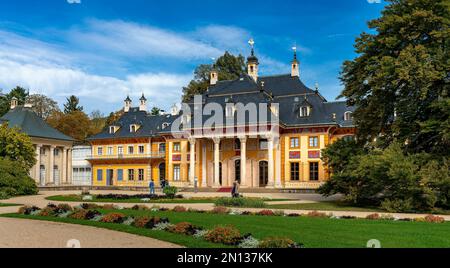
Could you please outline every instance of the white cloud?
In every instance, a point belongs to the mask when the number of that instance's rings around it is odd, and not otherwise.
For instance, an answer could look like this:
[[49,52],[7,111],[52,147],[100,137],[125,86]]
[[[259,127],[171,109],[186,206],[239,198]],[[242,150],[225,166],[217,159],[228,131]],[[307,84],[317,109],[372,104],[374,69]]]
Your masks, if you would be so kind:
[[67,3],[72,4],[81,4],[81,0],[67,0]]
[[112,21],[90,20],[86,29],[81,29],[73,30],[69,34],[72,41],[85,48],[91,48],[95,47],[124,56],[133,57],[158,57],[186,59],[203,59],[217,56],[221,54],[222,50],[211,45],[191,38],[186,34],[175,33],[164,29],[122,21]]
[[380,4],[381,2],[381,0],[368,0],[366,1],[370,4]]

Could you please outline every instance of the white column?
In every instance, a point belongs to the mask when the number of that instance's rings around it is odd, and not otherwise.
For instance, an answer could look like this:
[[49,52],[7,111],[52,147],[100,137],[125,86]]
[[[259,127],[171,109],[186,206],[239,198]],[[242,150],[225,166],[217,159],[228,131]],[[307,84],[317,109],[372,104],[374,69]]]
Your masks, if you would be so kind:
[[247,176],[246,172],[247,170],[246,147],[247,137],[245,136],[241,136],[243,137],[239,137],[241,144],[241,149],[240,147],[241,153],[241,184],[242,186],[246,186],[247,184]]
[[276,149],[276,161],[275,159],[276,167],[275,184],[275,188],[282,188],[281,175],[281,167],[282,169],[281,160],[281,147],[280,138],[278,137],[277,136],[274,140],[274,145]]
[[207,180],[208,180],[206,164],[207,160],[206,155],[206,145],[204,140],[202,143],[202,188],[206,188],[208,183]]
[[267,187],[273,187],[275,183],[274,182],[274,157],[273,153],[274,145],[274,141],[273,137],[268,137],[268,183]]
[[40,154],[42,146],[43,145],[36,145],[36,157],[35,174],[35,178],[34,178],[36,182],[40,185],[41,185],[40,176],[40,158],[41,158]]
[[62,151],[62,175],[61,182],[65,183],[63,184],[68,184],[67,169],[67,151],[68,151],[66,147],[64,147]]
[[67,151],[67,182],[70,186],[71,185],[73,184],[72,171],[72,152],[73,152],[71,148],[68,148]]
[[189,171],[190,169],[189,175],[189,179],[190,185],[194,186],[195,174],[195,149],[196,141],[194,138],[190,138],[189,140],[190,146],[190,154]]
[[220,178],[219,180],[220,174],[220,138],[213,138],[214,144],[214,187],[220,187]]
[[47,181],[51,184],[53,184],[55,183],[54,178],[54,158],[55,146],[50,146],[49,155],[49,168],[48,166],[49,181]]

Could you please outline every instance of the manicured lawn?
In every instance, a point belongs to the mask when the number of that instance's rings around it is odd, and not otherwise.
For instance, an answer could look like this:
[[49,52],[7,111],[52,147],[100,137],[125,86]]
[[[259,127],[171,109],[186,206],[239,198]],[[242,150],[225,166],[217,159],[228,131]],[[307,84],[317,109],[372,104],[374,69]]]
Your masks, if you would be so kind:
[[[238,228],[243,234],[250,233],[255,237],[261,239],[272,236],[278,236],[287,237],[304,244],[306,248],[364,248],[368,240],[379,239],[383,248],[423,248],[450,247],[450,223],[436,224],[417,222],[385,221],[378,221],[357,219],[351,220],[322,218],[262,216],[242,216],[189,213],[139,211],[129,210],[114,211],[130,215],[155,215],[169,218],[172,223],[187,222],[209,229],[219,225],[232,225]],[[47,218],[9,214],[8,217],[14,217],[40,219],[95,226],[152,237],[190,247],[218,247],[222,245],[212,244],[186,236],[149,230],[145,230],[118,224],[106,224],[95,222],[56,218]],[[99,210],[104,213],[113,211]]]
[[[219,198],[200,198],[166,199],[162,199],[152,200],[148,202],[143,202],[140,198],[124,199],[126,200],[120,199],[111,199],[113,198],[105,199],[99,199],[93,194],[93,200],[87,201],[81,199],[83,198],[79,195],[59,195],[57,196],[53,196],[45,198],[50,201],[69,202],[83,202],[88,203],[92,202],[107,203],[150,203],[150,204],[154,203],[177,204],[188,204],[209,203],[213,203]],[[286,201],[286,199],[273,199],[272,201]],[[264,200],[269,200],[268,198]]]
[[0,203],[0,207],[4,207],[17,206],[22,206],[19,204],[14,204]]
[[269,205],[268,208],[274,209],[278,209],[301,210],[310,210],[331,211],[346,211],[369,212],[386,212],[380,209],[371,207],[358,207],[345,204],[338,202],[320,202],[316,203],[294,204],[285,204]]

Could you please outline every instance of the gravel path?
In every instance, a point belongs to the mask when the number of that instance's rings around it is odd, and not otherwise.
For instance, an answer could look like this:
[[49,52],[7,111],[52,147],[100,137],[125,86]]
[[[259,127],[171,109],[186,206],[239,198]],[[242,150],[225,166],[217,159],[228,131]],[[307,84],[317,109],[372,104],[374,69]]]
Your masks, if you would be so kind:
[[0,248],[61,248],[68,247],[68,243],[72,245],[78,245],[78,242],[72,239],[78,240],[79,244],[83,248],[178,248],[180,246],[150,238],[93,227],[60,223],[41,221],[4,218],[0,218]]

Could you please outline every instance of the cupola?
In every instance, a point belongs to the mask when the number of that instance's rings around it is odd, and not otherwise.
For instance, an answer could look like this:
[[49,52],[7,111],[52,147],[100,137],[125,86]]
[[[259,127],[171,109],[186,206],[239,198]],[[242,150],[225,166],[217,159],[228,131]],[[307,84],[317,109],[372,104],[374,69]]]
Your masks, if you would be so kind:
[[140,97],[140,102],[139,111],[147,111],[147,100],[144,95],[143,93],[141,99]]
[[258,59],[255,55],[254,50],[254,45],[255,43],[253,39],[251,39],[250,38],[249,43],[251,47],[251,54],[247,59],[247,63],[248,75],[253,78],[253,79],[256,83],[258,79],[258,69],[259,63]]
[[132,101],[128,95],[127,97],[124,101],[124,112],[129,112],[130,108],[131,110]]

